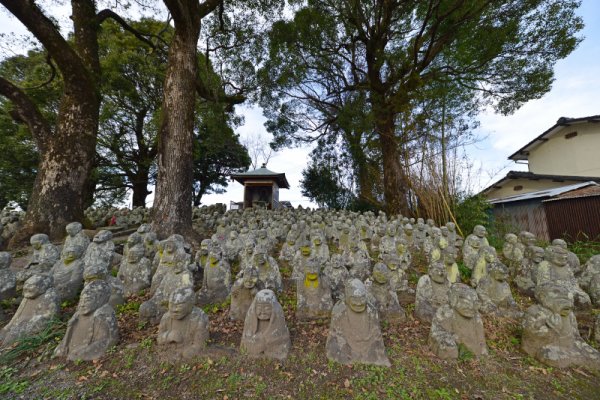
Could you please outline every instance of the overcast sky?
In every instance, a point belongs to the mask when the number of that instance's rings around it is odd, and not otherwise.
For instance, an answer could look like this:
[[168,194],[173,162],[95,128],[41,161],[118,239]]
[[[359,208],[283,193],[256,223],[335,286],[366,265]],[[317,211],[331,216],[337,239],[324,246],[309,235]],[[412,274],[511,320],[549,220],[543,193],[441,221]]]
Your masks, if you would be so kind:
[[[561,117],[581,117],[600,114],[600,0],[583,0],[579,13],[584,19],[585,27],[582,34],[585,38],[579,46],[567,59],[559,61],[555,68],[555,81],[550,92],[540,99],[531,101],[510,116],[502,116],[491,113],[485,113],[480,116],[479,136],[485,139],[467,149],[467,153],[476,170],[481,171],[470,185],[477,190],[485,187],[503,176],[510,170],[526,169],[526,166],[518,165],[508,161],[507,157],[554,124]],[[307,166],[309,148],[283,150],[277,153],[269,161],[268,168],[276,172],[284,172],[291,186],[291,190],[280,190],[280,199],[290,201],[293,205],[314,206],[310,201],[301,195],[299,184],[302,170]],[[258,108],[238,108],[238,112],[245,116],[245,124],[237,129],[241,137],[257,133],[266,134],[263,124],[265,120]],[[224,195],[208,195],[203,198],[203,204],[210,204],[218,202],[229,204],[230,201],[241,201],[243,196],[243,186],[233,181]],[[18,21],[8,15],[0,5],[0,33],[12,37],[23,33],[24,29]],[[8,45],[6,40],[0,40],[0,58],[10,56],[15,50],[15,44]]]

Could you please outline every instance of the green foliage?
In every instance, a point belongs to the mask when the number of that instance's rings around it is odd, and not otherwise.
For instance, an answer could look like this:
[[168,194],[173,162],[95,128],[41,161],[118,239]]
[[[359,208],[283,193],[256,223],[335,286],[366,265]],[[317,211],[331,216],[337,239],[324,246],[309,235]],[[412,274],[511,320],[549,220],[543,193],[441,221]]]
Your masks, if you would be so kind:
[[465,266],[463,262],[461,261],[457,261],[457,264],[461,278],[462,282],[469,282],[472,274],[472,270]]
[[29,382],[25,380],[14,379],[14,374],[19,371],[14,368],[4,366],[0,368],[0,395],[13,394],[20,394],[29,386]]
[[600,254],[600,241],[590,241],[578,240],[569,245],[569,249],[578,256],[579,259],[582,264],[586,263],[591,257],[597,254]]
[[39,350],[42,346],[47,345],[51,347],[47,350],[52,350],[57,344],[56,339],[57,339],[63,336],[66,330],[66,323],[56,318],[50,321],[44,329],[43,331],[37,334],[23,337],[13,346],[4,352],[0,354],[0,365],[8,365],[15,360],[24,355],[30,355]]
[[346,209],[354,199],[353,194],[340,183],[340,170],[334,165],[327,166],[325,165],[317,165],[313,163],[302,171],[303,178],[300,183],[302,191],[302,195],[310,199],[316,203],[321,207],[326,207],[332,209]]
[[464,362],[469,361],[475,358],[474,354],[463,344],[459,342],[458,347],[458,361],[460,362]]
[[454,211],[454,215],[458,224],[458,226],[465,237],[473,232],[473,228],[477,225],[487,225],[489,221],[489,217],[488,212],[491,208],[491,206],[484,196],[480,195],[475,195],[464,198],[458,201]]
[[126,303],[118,305],[117,305],[116,309],[116,313],[119,314],[134,314],[138,312],[141,304],[139,302],[131,301]]

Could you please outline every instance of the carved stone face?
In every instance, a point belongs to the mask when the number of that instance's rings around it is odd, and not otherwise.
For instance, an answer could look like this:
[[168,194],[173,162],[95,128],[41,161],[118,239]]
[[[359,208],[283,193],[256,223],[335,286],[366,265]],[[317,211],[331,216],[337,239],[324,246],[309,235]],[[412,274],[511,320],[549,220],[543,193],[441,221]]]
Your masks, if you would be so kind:
[[537,247],[533,249],[531,255],[532,256],[531,258],[533,262],[538,263],[542,262],[544,257],[544,250],[541,248]]
[[76,260],[79,256],[77,251],[76,250],[71,248],[68,248],[63,251],[63,260],[65,264],[69,264]]
[[306,257],[310,256],[311,252],[311,250],[309,246],[304,246],[302,247],[301,248],[301,254],[305,257]]
[[429,271],[429,275],[432,280],[438,284],[445,283],[445,282],[447,278],[447,273],[443,265],[436,263],[435,263],[430,266]]
[[262,265],[266,263],[266,257],[264,253],[257,253],[254,255],[254,259],[257,264]]
[[348,304],[351,310],[356,313],[362,313],[366,311],[367,303],[366,296],[360,296],[352,295],[354,296],[350,296],[348,300]]
[[568,261],[568,253],[563,248],[556,246],[554,246],[552,253],[552,260],[555,265],[562,267],[566,266]]
[[313,238],[313,242],[316,246],[320,246],[322,243],[320,236],[316,236]]
[[481,247],[481,243],[480,242],[477,238],[473,237],[469,237],[468,239],[468,243],[471,247],[475,249],[479,249]]
[[378,264],[374,267],[372,275],[374,281],[380,284],[384,284],[388,282],[389,280],[389,272],[387,266],[386,266],[382,264]]
[[553,312],[562,316],[568,316],[572,310],[574,305],[573,302],[573,297],[569,293],[567,289],[562,289],[556,290],[552,289],[545,292],[541,299],[542,304]]
[[498,268],[491,269],[490,274],[494,280],[501,282],[505,282],[508,278],[508,272],[505,268]]
[[243,280],[243,284],[246,289],[251,289],[255,287],[258,281],[258,275],[254,269],[252,272],[245,272]]
[[469,290],[455,290],[451,295],[451,305],[456,312],[465,318],[469,319],[474,317],[477,311],[477,296],[473,289]]
[[272,313],[272,306],[271,302],[257,302],[256,305],[256,310],[257,318],[262,321],[266,321],[270,320]]
[[89,285],[84,288],[81,294],[79,302],[77,308],[78,312],[83,315],[90,315],[104,304],[103,300],[105,300],[102,291],[99,289],[101,285]]
[[405,253],[406,249],[406,247],[404,243],[398,242],[396,248],[397,252],[399,255],[403,255]]
[[34,275],[25,281],[23,287],[23,296],[28,299],[34,299],[41,295],[45,292],[46,288],[43,282],[43,280],[40,276]]
[[65,229],[68,235],[72,237],[76,236],[82,229],[82,227],[81,223],[77,222],[72,222],[67,225]]
[[481,225],[478,225],[474,227],[474,233],[477,237],[482,238],[486,237],[487,235],[487,233],[486,228]]
[[138,248],[130,248],[127,254],[127,261],[130,263],[135,263],[139,262],[142,258],[144,254],[141,250],[138,250]]
[[177,320],[183,319],[190,314],[193,308],[193,300],[181,296],[177,296],[169,302],[169,311],[173,318]]
[[491,263],[495,261],[496,257],[494,253],[490,251],[489,251],[485,253],[485,259],[487,263]]

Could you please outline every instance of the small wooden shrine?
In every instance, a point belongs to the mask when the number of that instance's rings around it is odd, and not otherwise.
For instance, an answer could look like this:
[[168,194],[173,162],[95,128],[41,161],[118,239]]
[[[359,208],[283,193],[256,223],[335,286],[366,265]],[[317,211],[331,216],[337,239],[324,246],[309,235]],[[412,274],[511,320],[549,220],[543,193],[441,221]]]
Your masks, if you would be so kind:
[[278,173],[271,171],[266,168],[266,164],[263,164],[260,168],[242,173],[231,175],[231,178],[244,185],[244,199],[243,204],[237,203],[231,203],[246,208],[256,207],[270,209],[277,209],[283,206],[279,203],[279,189],[289,189],[290,187],[285,175],[285,173]]

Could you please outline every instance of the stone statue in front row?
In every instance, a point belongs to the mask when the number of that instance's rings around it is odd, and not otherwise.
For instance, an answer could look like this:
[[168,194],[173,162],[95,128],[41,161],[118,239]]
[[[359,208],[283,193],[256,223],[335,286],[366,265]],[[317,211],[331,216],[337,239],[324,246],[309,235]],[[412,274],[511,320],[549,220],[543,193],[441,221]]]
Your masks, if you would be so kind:
[[322,260],[310,257],[304,263],[304,269],[302,279],[296,280],[297,296],[296,318],[300,321],[307,321],[319,319],[329,318],[333,305],[331,289],[330,284],[326,276],[322,273],[319,263]]
[[536,297],[540,303],[532,306],[527,309],[522,325],[523,327],[522,350],[539,361],[554,367],[564,368],[574,366],[584,367],[594,370],[600,370],[600,352],[589,345],[581,338],[578,330],[576,317],[573,312],[574,304],[574,295],[566,286],[552,282],[547,282],[536,287]]
[[240,347],[243,352],[251,357],[261,357],[278,359],[282,360],[286,358],[290,350],[291,346],[290,335],[285,320],[283,310],[276,297],[274,292],[269,289],[264,289],[257,293],[247,312],[244,325]]
[[45,274],[49,273],[54,264],[58,261],[60,255],[57,247],[52,244],[46,234],[35,234],[30,239],[30,243],[33,249],[32,257],[29,263],[25,266],[23,270],[19,271],[16,276],[17,282],[17,289],[20,290],[20,288],[28,278],[35,274]]
[[169,299],[168,310],[161,318],[158,332],[157,341],[158,345],[165,350],[170,355],[180,358],[188,359],[201,354],[205,347],[209,336],[209,320],[207,315],[199,308],[194,306],[195,298],[195,293],[191,287],[183,287],[172,292]]
[[380,319],[396,325],[406,320],[406,314],[404,310],[400,305],[397,294],[391,285],[390,277],[391,273],[390,269],[384,264],[380,262],[374,265],[371,279],[372,281],[368,288],[369,292],[375,300],[376,305],[378,309]]
[[391,365],[385,353],[385,348],[380,328],[378,313],[376,308],[370,301],[366,287],[359,279],[353,278],[346,283],[345,299],[338,301],[332,312],[331,322],[326,345],[327,358],[342,364],[364,363],[387,366]]
[[429,338],[429,345],[432,351],[439,357],[443,359],[458,359],[460,347],[463,346],[477,357],[488,355],[488,351],[485,339],[483,322],[478,310],[478,298],[475,290],[462,283],[456,283],[450,288],[449,303],[440,307],[437,311],[432,323]]
[[234,283],[231,290],[231,302],[229,314],[231,320],[238,321],[244,321],[248,310],[253,301],[256,294],[265,287],[261,281],[260,282],[257,269],[250,265],[243,269],[238,279]]
[[76,311],[68,322],[65,335],[53,355],[60,357],[65,357],[69,360],[94,360],[103,356],[107,350],[118,342],[118,327],[114,309],[110,306],[109,301],[111,294],[111,287],[106,281],[96,280],[88,284],[82,291]]
[[417,284],[415,306],[415,316],[423,322],[431,322],[439,307],[448,303],[449,297],[450,283],[447,278],[447,274],[445,265],[439,261],[429,265],[428,274],[421,276]]
[[493,263],[489,266],[488,275],[481,279],[476,289],[480,302],[480,311],[484,314],[491,314],[513,318],[520,318],[523,314],[519,309],[513,297],[508,281],[509,275],[509,271],[507,267],[501,263]]
[[150,288],[152,276],[151,277],[152,269],[150,260],[145,257],[145,248],[142,246],[133,246],[128,249],[127,255],[123,257],[117,276],[119,280],[123,283],[124,291],[124,295],[127,297],[137,294],[142,290]]
[[58,298],[55,291],[52,286],[52,278],[48,275],[35,274],[28,278],[23,285],[23,298],[16,312],[10,322],[0,330],[0,343],[6,346],[11,344],[18,340],[22,337],[36,334],[44,330],[49,322],[58,315],[60,308]]

